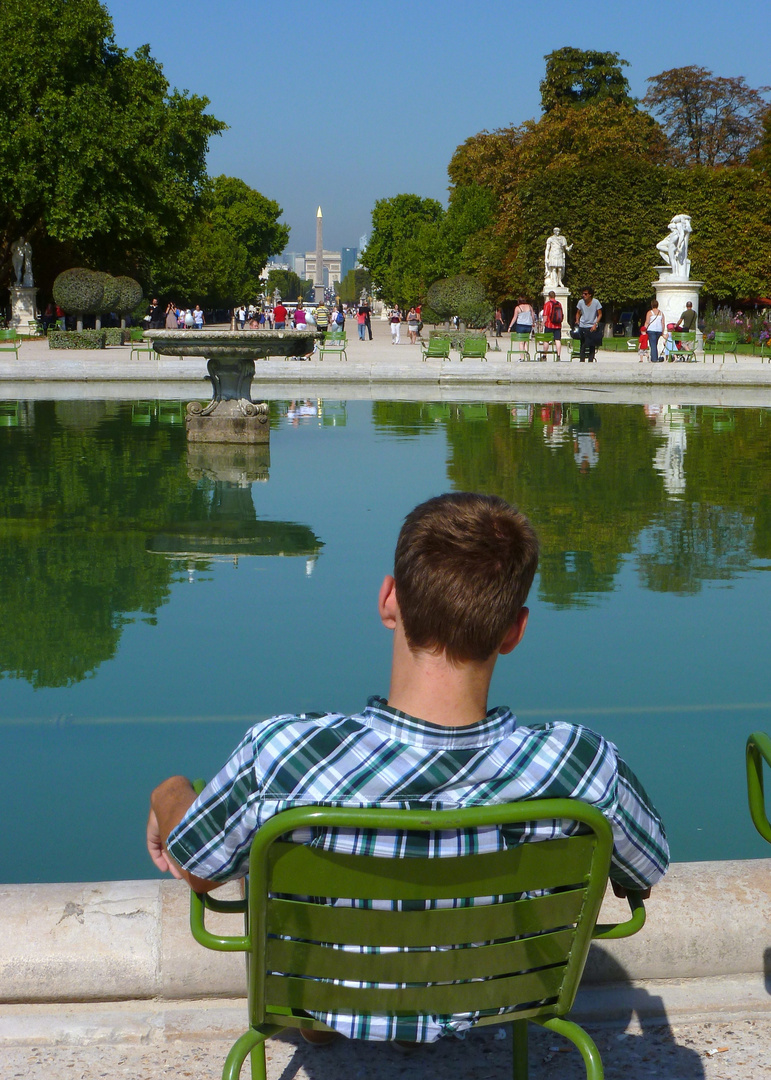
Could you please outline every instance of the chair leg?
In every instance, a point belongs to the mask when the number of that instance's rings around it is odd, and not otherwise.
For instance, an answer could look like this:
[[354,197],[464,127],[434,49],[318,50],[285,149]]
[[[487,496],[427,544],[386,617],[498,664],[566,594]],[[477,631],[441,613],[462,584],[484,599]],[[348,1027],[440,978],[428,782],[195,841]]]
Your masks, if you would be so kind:
[[528,1020],[512,1022],[513,1056],[513,1080],[528,1080]]
[[264,1044],[268,1036],[251,1027],[247,1032],[240,1036],[229,1052],[224,1065],[222,1076],[222,1080],[239,1080],[242,1067],[248,1053],[250,1054],[251,1080],[266,1080],[266,1069]]
[[535,1021],[542,1026],[559,1034],[570,1040],[579,1050],[583,1059],[587,1075],[587,1080],[604,1080],[604,1071],[600,1055],[596,1045],[588,1034],[579,1026],[573,1022],[560,1018],[554,1018],[546,1021]]

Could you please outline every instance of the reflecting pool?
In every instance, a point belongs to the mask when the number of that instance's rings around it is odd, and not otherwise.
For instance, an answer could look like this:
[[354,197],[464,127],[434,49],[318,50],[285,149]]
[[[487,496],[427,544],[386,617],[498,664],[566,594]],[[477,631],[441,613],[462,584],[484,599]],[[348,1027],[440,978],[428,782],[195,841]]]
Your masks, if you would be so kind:
[[90,880],[153,876],[142,842],[148,792],[165,775],[212,776],[250,723],[278,712],[360,708],[371,693],[387,693],[391,639],[377,618],[376,595],[404,515],[420,500],[448,489],[495,492],[523,507],[539,530],[543,552],[524,643],[498,666],[489,703],[510,704],[522,721],[560,717],[589,724],[616,742],[664,813],[675,860],[766,856],[747,813],[742,751],[747,732],[771,726],[766,654],[771,587],[771,413],[761,410],[593,405],[325,401],[272,402],[270,448],[187,448],[183,406],[175,402],[0,402],[0,663],[4,757],[2,875],[5,881]]

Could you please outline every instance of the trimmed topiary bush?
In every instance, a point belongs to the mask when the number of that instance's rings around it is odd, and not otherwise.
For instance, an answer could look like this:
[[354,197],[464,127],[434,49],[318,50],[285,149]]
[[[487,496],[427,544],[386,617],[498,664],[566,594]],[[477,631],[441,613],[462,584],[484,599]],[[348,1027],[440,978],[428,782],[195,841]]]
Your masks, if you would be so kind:
[[119,300],[117,304],[113,309],[123,319],[127,315],[132,313],[140,304],[143,298],[143,290],[140,284],[133,278],[126,276],[119,276],[114,279],[119,287]]
[[48,344],[50,349],[105,349],[107,331],[103,330],[64,331],[51,329],[48,333]]
[[129,337],[129,331],[123,328],[117,327],[109,327],[103,329],[107,346],[119,346],[128,343]]
[[442,318],[457,316],[463,322],[471,326],[485,327],[493,315],[493,309],[486,297],[485,289],[478,280],[468,275],[457,275],[450,278],[436,280],[429,288],[427,295],[427,305]]
[[99,275],[85,268],[73,268],[59,274],[53,283],[53,295],[55,302],[67,312],[73,314],[96,314],[103,310],[102,306],[104,293],[103,283]]

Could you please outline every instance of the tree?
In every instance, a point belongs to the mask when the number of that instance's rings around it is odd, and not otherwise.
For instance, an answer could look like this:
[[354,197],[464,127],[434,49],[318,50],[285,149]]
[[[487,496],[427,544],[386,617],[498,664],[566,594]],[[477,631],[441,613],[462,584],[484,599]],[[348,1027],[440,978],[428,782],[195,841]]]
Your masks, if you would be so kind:
[[[0,280],[8,281],[10,244],[24,233],[36,246],[67,245],[69,266],[79,261],[111,271],[136,271],[149,253],[157,253],[183,238],[206,176],[205,158],[210,138],[226,126],[206,112],[207,98],[172,91],[146,45],[131,56],[114,44],[111,18],[99,0],[4,0],[0,8],[0,38],[14,44],[8,60],[0,68]],[[47,286],[41,262],[41,285]]]
[[439,201],[410,194],[401,194],[392,198],[377,200],[372,213],[372,233],[366,248],[360,255],[360,263],[371,272],[372,284],[385,302],[408,307],[424,296],[427,286],[436,274],[427,269],[425,252],[434,233],[430,227],[442,219],[444,211]]
[[472,327],[485,327],[493,316],[493,310],[487,299],[484,288],[479,281],[468,275],[457,275],[452,277],[435,281],[429,288],[427,294],[427,306],[434,312],[445,319],[457,315],[460,320]]
[[751,150],[761,142],[764,113],[768,106],[764,96],[770,87],[750,88],[742,77],[720,77],[703,67],[691,65],[666,71],[647,80],[651,87],[643,99],[643,104],[657,114],[669,137],[671,163],[678,165],[735,165],[746,161]]
[[189,303],[198,303],[207,307],[228,307],[237,302],[255,298],[262,289],[261,273],[270,255],[276,254],[285,248],[289,235],[289,227],[277,221],[283,211],[279,205],[235,177],[219,176],[211,182],[199,203],[199,215],[186,246],[154,264],[152,268],[153,291]]
[[307,301],[313,298],[313,282],[309,279],[301,279],[294,271],[279,269],[274,269],[269,271],[267,278],[267,292],[270,299],[277,288],[282,299],[293,301],[301,296]]
[[546,55],[546,74],[540,85],[542,111],[546,114],[557,108],[565,106],[582,106],[588,103],[596,104],[600,101],[610,101],[615,104],[633,105],[635,100],[630,96],[628,81],[622,71],[622,66],[628,66],[628,62],[620,58],[618,53],[564,47]]
[[345,303],[357,303],[361,296],[362,291],[365,290],[369,296],[371,289],[371,275],[367,270],[360,268],[356,268],[348,271],[343,280],[339,286],[339,298]]

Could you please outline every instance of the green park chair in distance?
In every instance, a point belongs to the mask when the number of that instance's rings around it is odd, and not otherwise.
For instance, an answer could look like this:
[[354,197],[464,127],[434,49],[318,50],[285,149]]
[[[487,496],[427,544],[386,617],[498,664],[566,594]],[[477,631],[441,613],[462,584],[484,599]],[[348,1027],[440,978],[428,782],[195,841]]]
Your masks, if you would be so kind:
[[17,360],[18,354],[21,343],[16,330],[12,328],[10,329],[0,329],[0,352],[13,352]]
[[673,331],[672,334],[675,344],[675,349],[671,359],[674,361],[685,361],[692,362],[696,360],[695,352],[696,348],[696,331],[691,331],[687,332],[683,331]]
[[[199,943],[215,950],[247,952],[249,1028],[230,1049],[222,1080],[237,1080],[246,1057],[250,1054],[252,1080],[266,1080],[264,1040],[287,1027],[328,1030],[311,1012],[351,1011],[364,1015],[438,1015],[483,1011],[479,1024],[513,1023],[513,1077],[522,1080],[527,1077],[527,1027],[529,1020],[566,1037],[579,1048],[590,1080],[603,1080],[602,1064],[596,1046],[586,1032],[565,1017],[573,1003],[592,938],[628,937],[643,926],[646,912],[639,895],[629,896],[632,917],[624,923],[598,927],[596,921],[607,883],[612,847],[611,827],[599,810],[577,800],[543,800],[442,811],[367,809],[315,806],[293,808],[276,815],[258,830],[251,847],[247,896],[243,901],[219,901],[211,895],[191,894],[191,930]],[[292,830],[322,828],[432,832],[490,827],[511,831],[512,846],[503,851],[448,858],[405,857],[396,859],[337,853],[284,840]],[[577,835],[520,844],[515,842],[523,823],[557,819],[577,822]],[[246,932],[238,936],[213,935],[204,926],[205,908],[245,912]],[[336,897],[340,906],[309,901],[309,897]]]
[[347,361],[347,355],[346,351],[347,337],[345,331],[332,331],[326,333],[324,341],[319,344],[319,359],[323,360],[326,353],[335,353],[339,355]]
[[736,363],[738,363],[737,353],[738,335],[734,332],[725,332],[715,331],[714,338],[710,341],[705,340],[704,347],[703,362],[706,362],[707,353],[711,355],[713,364],[717,355],[721,355],[721,362],[724,362],[726,354],[732,354]]
[[512,355],[516,355],[518,360],[531,360],[530,353],[531,335],[528,333],[516,333],[512,332],[510,336],[510,345],[507,354],[507,361],[511,361]]
[[536,358],[546,361],[550,354],[556,362],[560,360],[560,350],[559,343],[555,341],[552,333],[535,333],[534,337],[535,351]]
[[746,764],[749,808],[753,823],[761,836],[771,843],[771,826],[765,805],[763,770],[764,763],[771,768],[771,738],[765,733],[758,731],[749,735],[746,746]]
[[460,360],[473,358],[478,359],[486,359],[487,345],[487,340],[485,336],[473,336],[465,335],[460,348]]
[[427,342],[424,341],[422,345],[423,361],[430,359],[450,359],[451,339],[448,334],[447,336],[431,336]]

